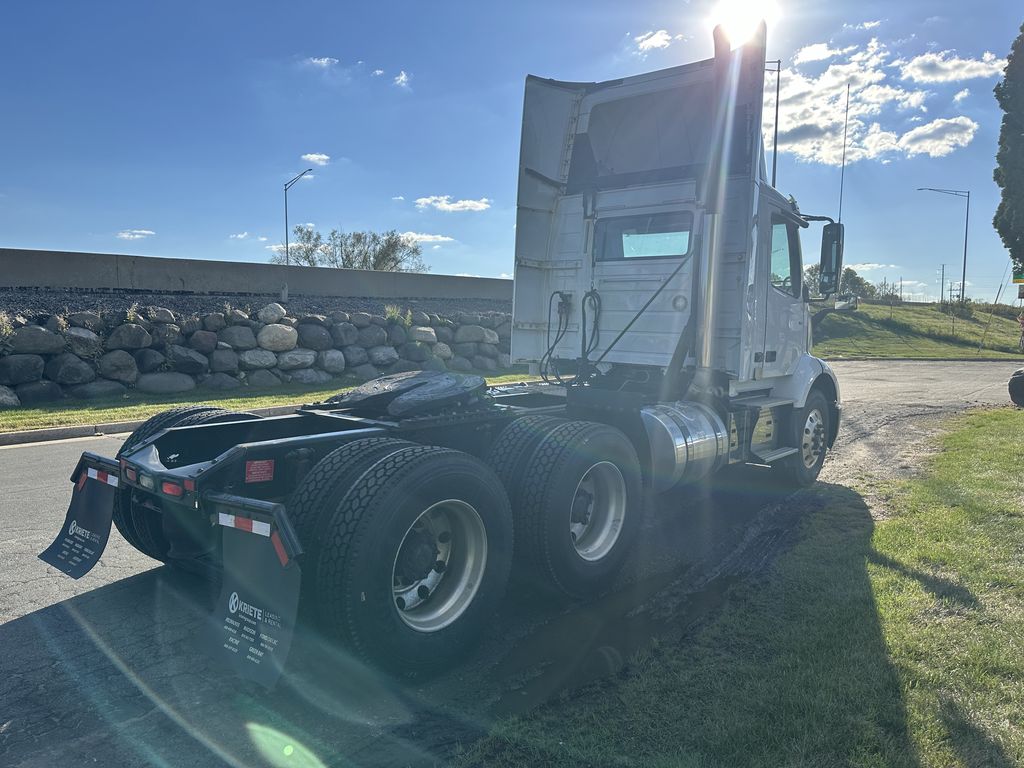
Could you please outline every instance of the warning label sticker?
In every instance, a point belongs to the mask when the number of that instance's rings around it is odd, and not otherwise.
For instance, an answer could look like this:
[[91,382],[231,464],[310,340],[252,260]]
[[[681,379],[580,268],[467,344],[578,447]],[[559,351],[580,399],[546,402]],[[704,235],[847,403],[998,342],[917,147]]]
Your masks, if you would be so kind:
[[268,482],[273,480],[274,472],[274,460],[251,460],[245,462],[245,483],[251,483]]
[[222,590],[210,621],[212,650],[215,656],[222,658],[239,675],[271,688],[281,674],[291,643],[297,611],[301,574],[298,565],[293,563],[287,568],[282,567],[269,538],[230,528],[223,530],[224,576]]

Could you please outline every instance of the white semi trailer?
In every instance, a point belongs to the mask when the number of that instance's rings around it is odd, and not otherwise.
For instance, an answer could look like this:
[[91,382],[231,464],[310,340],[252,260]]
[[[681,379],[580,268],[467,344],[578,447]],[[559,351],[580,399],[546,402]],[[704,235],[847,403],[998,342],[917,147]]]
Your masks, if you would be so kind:
[[639,530],[645,497],[738,463],[769,464],[798,486],[814,482],[837,435],[841,407],[837,379],[826,363],[810,355],[809,300],[803,277],[800,231],[811,221],[827,221],[822,238],[819,293],[834,294],[842,260],[843,229],[825,217],[806,216],[767,182],[761,130],[765,36],[763,26],[754,41],[733,52],[717,29],[712,60],[604,83],[567,83],[527,78],[519,179],[512,356],[541,375],[546,382],[488,389],[480,377],[434,372],[387,376],[287,416],[260,418],[197,405],[157,415],[131,435],[114,459],[84,453],[72,477],[76,486],[64,529],[42,558],[77,578],[96,564],[112,523],[131,544],[151,557],[224,580],[211,620],[213,651],[252,678],[272,682],[283,665],[299,600],[322,631],[358,656],[404,674],[436,669],[461,658],[499,604],[509,580],[581,598],[609,587]]

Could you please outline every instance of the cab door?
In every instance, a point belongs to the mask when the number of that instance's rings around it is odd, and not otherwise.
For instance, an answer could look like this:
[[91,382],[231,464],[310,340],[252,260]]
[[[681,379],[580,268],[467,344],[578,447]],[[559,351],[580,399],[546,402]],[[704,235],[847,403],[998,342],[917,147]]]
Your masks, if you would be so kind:
[[803,274],[800,235],[801,224],[794,214],[768,201],[759,219],[759,251],[764,254],[763,266],[759,271],[765,298],[764,335],[760,353],[755,352],[755,369],[760,368],[759,379],[790,374],[805,350],[807,333],[807,316],[803,294],[802,280]]

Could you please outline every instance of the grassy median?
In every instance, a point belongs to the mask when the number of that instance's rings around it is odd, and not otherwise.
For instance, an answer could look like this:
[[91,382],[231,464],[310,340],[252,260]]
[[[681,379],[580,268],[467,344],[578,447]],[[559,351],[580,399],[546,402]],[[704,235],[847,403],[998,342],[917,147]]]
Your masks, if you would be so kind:
[[1024,520],[1020,473],[1024,455],[1024,413],[1000,409],[959,418],[920,478],[873,491],[885,500],[883,509],[869,509],[858,492],[839,486],[820,486],[823,505],[805,520],[798,540],[763,578],[735,586],[717,617],[678,643],[662,644],[635,661],[627,675],[500,725],[459,760],[462,765],[513,766],[583,765],[694,766],[1024,766]]
[[[132,390],[120,398],[96,400],[65,400],[40,406],[5,410],[0,410],[0,432],[6,432],[60,426],[84,425],[141,420],[168,408],[183,404],[209,404],[232,410],[242,410],[319,401],[357,385],[359,381],[352,378],[342,378],[327,387],[306,387],[286,385],[266,390],[238,389],[221,393],[199,390],[179,395],[149,395]],[[531,378],[523,372],[503,372],[486,378],[489,384],[509,383]]]

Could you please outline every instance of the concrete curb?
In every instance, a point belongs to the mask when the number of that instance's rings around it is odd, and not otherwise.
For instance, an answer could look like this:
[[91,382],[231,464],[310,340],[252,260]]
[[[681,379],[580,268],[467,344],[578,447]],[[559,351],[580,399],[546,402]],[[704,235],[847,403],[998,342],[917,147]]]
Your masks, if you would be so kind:
[[[137,420],[96,424],[46,428],[11,432],[0,432],[0,446],[7,446],[85,437],[90,437],[130,432],[142,424],[146,420]],[[276,416],[294,412],[300,405],[286,405],[263,408],[250,409],[249,412],[262,416]]]
[[823,358],[827,363],[850,362],[919,362],[923,363],[936,362],[963,362],[967,363],[980,362],[998,362],[1012,364],[1024,365],[1024,357],[1018,359],[1012,358],[996,358],[986,357],[970,358],[956,357],[934,358],[888,357],[839,357],[835,358]]

